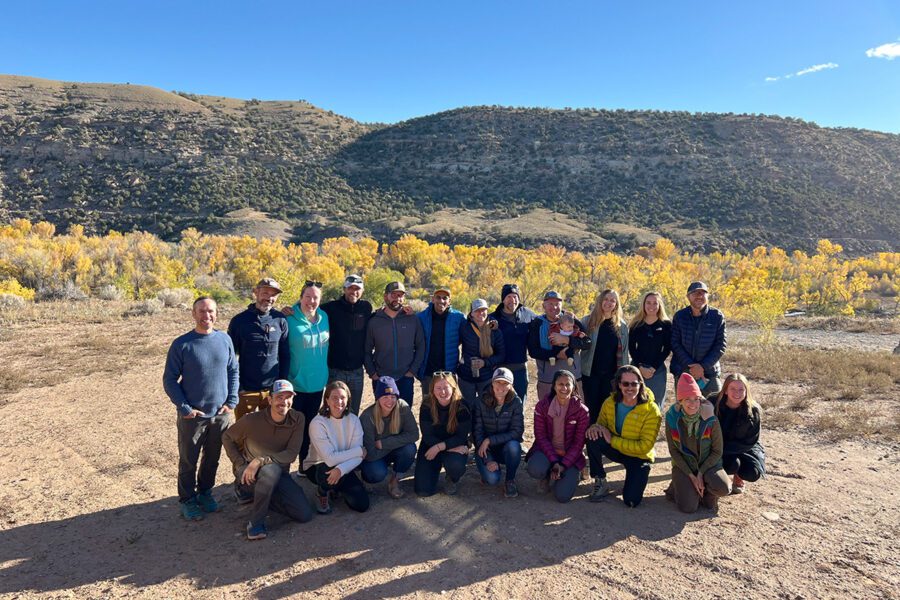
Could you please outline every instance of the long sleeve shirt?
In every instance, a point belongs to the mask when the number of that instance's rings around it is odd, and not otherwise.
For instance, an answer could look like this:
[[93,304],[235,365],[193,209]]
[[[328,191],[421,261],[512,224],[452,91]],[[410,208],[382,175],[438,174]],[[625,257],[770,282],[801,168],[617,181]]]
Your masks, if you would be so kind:
[[423,403],[420,409],[419,421],[421,426],[422,436],[418,453],[423,454],[434,445],[445,442],[447,450],[468,444],[468,438],[471,431],[472,423],[471,414],[461,402],[457,404],[457,424],[454,432],[449,432],[447,428],[449,421],[449,407],[438,406],[438,424],[433,422],[431,412],[427,403]]
[[231,340],[227,334],[218,330],[204,335],[193,330],[175,339],[168,350],[163,377],[163,385],[166,393],[181,415],[186,417],[193,410],[202,411],[204,417],[214,417],[223,406],[234,408],[238,401],[238,364]]
[[341,418],[329,417],[318,415],[311,421],[309,428],[310,446],[308,455],[303,464],[304,470],[323,462],[330,468],[338,467],[342,476],[347,474],[360,465],[363,459],[363,430],[359,418],[355,415],[349,413]]
[[[378,434],[374,420],[375,416],[375,404],[368,407],[360,417],[363,429],[363,440],[366,451],[365,461],[369,462],[381,459],[393,450],[415,442],[419,439],[419,428],[411,409],[406,401],[398,398],[398,405],[396,409],[400,411],[400,430],[395,434],[389,434],[390,423],[391,417],[383,418],[382,434]],[[376,441],[381,441],[381,449],[375,446]]]
[[229,427],[223,435],[222,442],[223,447],[232,464],[235,473],[254,459],[260,459],[262,466],[274,463],[282,467],[283,471],[288,471],[292,462],[297,459],[302,444],[305,416],[298,411],[290,410],[284,420],[279,423],[273,420],[269,409],[246,414]]

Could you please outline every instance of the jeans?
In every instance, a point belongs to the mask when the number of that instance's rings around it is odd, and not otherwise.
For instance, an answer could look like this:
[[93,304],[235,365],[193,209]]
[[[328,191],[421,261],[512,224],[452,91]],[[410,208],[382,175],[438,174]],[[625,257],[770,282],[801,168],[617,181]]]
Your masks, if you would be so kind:
[[481,475],[482,481],[491,486],[496,485],[500,482],[501,476],[501,472],[499,468],[495,471],[489,471],[485,463],[493,461],[506,466],[506,481],[511,481],[515,479],[517,470],[521,461],[521,443],[517,440],[511,440],[503,444],[492,445],[488,447],[486,460],[481,458],[476,451],[475,458],[475,463]]
[[723,467],[725,472],[730,475],[736,474],[742,479],[748,482],[755,482],[762,476],[762,472],[759,468],[754,460],[749,456],[744,454],[725,454],[723,457]]
[[525,367],[512,371],[514,379],[513,388],[516,393],[522,401],[524,406],[526,405],[526,401],[528,388],[528,369]]
[[410,469],[415,459],[416,448],[414,443],[409,443],[391,451],[385,457],[371,461],[364,460],[361,466],[362,478],[367,483],[377,483],[382,481],[388,476],[389,468],[393,464],[393,472],[398,475],[401,475]]
[[482,382],[468,381],[460,377],[458,381],[463,403],[469,410],[471,415],[474,411],[474,406],[479,400],[484,391],[491,385],[491,380],[489,379]]
[[426,460],[425,455],[427,448],[420,447],[416,463],[414,475],[414,489],[416,494],[422,498],[436,494],[439,476],[442,466],[446,472],[448,479],[453,482],[459,481],[466,471],[467,454],[460,454],[456,452],[444,451],[438,453],[434,460]]
[[303,461],[307,457],[310,442],[308,432],[311,421],[317,414],[322,402],[323,394],[324,389],[317,392],[296,392],[293,401],[293,408],[303,414],[305,418],[302,443],[299,455],[301,470]]
[[[568,503],[572,498],[578,485],[580,473],[578,469],[574,467],[570,467],[565,469],[561,478],[553,483],[553,493],[556,500],[561,503]],[[527,470],[530,476],[536,479],[545,479],[549,478],[552,463],[541,451],[535,450],[527,463]]]
[[360,411],[364,380],[364,372],[362,366],[358,369],[352,370],[329,369],[328,380],[328,384],[337,381],[342,381],[347,384],[350,390],[350,409],[353,414],[358,416]]
[[[412,377],[405,376],[400,378],[394,378],[397,385],[400,399],[405,400],[411,407],[413,403],[414,389],[414,378]],[[372,382],[373,394],[375,389],[376,380],[371,380]]]
[[665,402],[668,377],[668,371],[665,364],[658,368],[650,379],[645,380],[645,385],[653,392],[657,406],[659,407],[661,414]]
[[[202,417],[186,419],[179,415],[177,419],[177,433],[179,457],[178,472],[178,490],[179,502],[185,502],[193,498],[197,493],[211,490],[215,484],[215,480],[222,448],[222,435],[233,422],[233,415],[229,413],[214,416],[210,418]],[[197,467],[199,461],[199,477]]]
[[[250,523],[255,526],[263,523],[267,514],[270,509],[280,513],[296,521],[303,523],[310,521],[313,516],[313,509],[301,487],[293,479],[287,471],[277,464],[271,463],[261,467],[257,472],[255,482],[249,485],[238,484],[241,493],[254,496],[250,516]],[[246,465],[236,472],[236,480],[240,481]]]
[[606,474],[602,461],[604,456],[615,462],[622,463],[626,471],[624,488],[622,495],[623,501],[627,506],[635,507],[640,504],[650,476],[651,462],[637,457],[628,456],[615,449],[601,437],[596,440],[587,440],[587,449],[590,460],[592,477],[606,478]]
[[328,492],[334,490],[341,492],[347,505],[353,510],[359,512],[364,512],[368,510],[370,501],[364,486],[353,471],[341,477],[337,484],[333,485],[329,484],[327,480],[328,476],[327,472],[332,468],[324,463],[318,463],[305,471],[306,476],[317,486],[317,493],[322,497]]

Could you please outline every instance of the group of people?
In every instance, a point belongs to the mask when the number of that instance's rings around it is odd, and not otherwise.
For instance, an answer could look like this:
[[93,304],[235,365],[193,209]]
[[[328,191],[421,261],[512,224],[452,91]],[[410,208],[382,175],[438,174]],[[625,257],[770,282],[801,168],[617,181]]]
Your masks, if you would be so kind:
[[[714,509],[718,497],[743,491],[745,483],[763,476],[765,456],[759,441],[760,412],[744,375],[721,376],[720,360],[726,349],[725,317],[708,303],[709,289],[702,281],[689,285],[688,306],[669,319],[660,293],[646,293],[631,323],[625,321],[617,292],[603,289],[589,314],[580,319],[564,308],[564,299],[553,289],[544,294],[541,315],[523,306],[518,286],[506,284],[493,312],[484,299],[473,300],[466,315],[452,307],[449,287],[435,288],[427,308],[416,314],[407,305],[403,282],[388,283],[377,311],[363,297],[363,278],[352,274],[344,280],[342,296],[322,304],[322,283],[307,280],[294,306],[275,309],[281,289],[276,280],[264,277],[253,289],[253,303],[231,319],[226,333],[215,329],[218,309],[213,298],[199,297],[191,308],[196,327],[171,343],[163,377],[165,391],[178,410],[178,494],[183,518],[197,521],[220,508],[211,493],[222,446],[233,464],[237,502],[251,505],[247,539],[264,539],[266,514],[272,509],[300,522],[331,511],[336,497],[360,513],[369,508],[367,486],[387,480],[387,493],[395,499],[404,495],[400,480],[413,468],[415,493],[422,498],[437,493],[443,469],[445,493],[456,494],[471,457],[483,483],[501,487],[506,498],[518,496],[516,476],[523,459],[524,408],[527,401],[529,356],[534,360],[537,374],[533,443],[524,456],[527,472],[560,502],[570,501],[582,477],[594,479],[589,501],[601,501],[610,493],[603,460],[621,463],[626,471],[622,500],[631,507],[640,505],[649,477],[657,436],[663,419],[674,472],[666,496],[688,513],[703,505]],[[314,508],[290,471],[298,459],[301,473],[315,486]],[[676,402],[662,415],[669,371],[675,380]],[[371,380],[376,401],[360,413],[365,377]],[[416,379],[421,387],[422,400],[417,419],[411,407]]]

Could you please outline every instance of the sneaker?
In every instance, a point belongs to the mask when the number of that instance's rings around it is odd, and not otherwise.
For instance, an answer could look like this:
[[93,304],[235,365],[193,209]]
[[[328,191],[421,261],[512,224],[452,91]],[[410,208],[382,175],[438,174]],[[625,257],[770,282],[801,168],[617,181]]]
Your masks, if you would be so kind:
[[264,523],[260,523],[259,525],[255,525],[254,526],[252,522],[248,523],[246,530],[247,532],[247,540],[259,540],[267,538],[267,531],[266,527]]
[[455,482],[447,478],[445,484],[445,491],[447,495],[453,496],[457,494],[459,489],[459,482]]
[[204,515],[202,510],[195,497],[185,502],[181,503],[181,514],[186,520],[193,521],[199,521],[204,519]]
[[732,487],[731,494],[740,494],[744,493],[745,489],[745,483],[743,479],[739,477],[736,473],[733,477]]
[[196,501],[202,511],[206,513],[212,513],[217,512],[221,509],[219,505],[212,495],[210,490],[207,490],[198,494],[196,497]]
[[606,478],[595,477],[592,490],[588,500],[591,502],[601,502],[610,492],[610,490]]
[[505,482],[504,497],[507,498],[514,498],[519,495],[517,486],[515,480],[508,480]]
[[328,493],[327,492],[323,495],[320,495],[317,490],[316,495],[317,502],[316,509],[319,514],[330,514],[332,511],[332,509]]
[[242,487],[235,481],[234,488],[234,493],[236,500],[239,505],[245,505],[253,502],[254,496],[252,492],[248,492],[242,489]]
[[388,492],[391,498],[398,499],[402,498],[405,494],[401,488],[399,478],[395,473],[388,479]]

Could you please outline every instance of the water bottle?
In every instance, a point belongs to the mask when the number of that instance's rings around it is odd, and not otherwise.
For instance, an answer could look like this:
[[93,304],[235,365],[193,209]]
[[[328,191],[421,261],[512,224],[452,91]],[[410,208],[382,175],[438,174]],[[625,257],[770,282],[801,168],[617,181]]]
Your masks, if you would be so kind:
[[480,364],[480,359],[472,357],[471,362],[471,368],[472,374],[475,379],[479,378],[480,372],[480,367],[476,365]]

